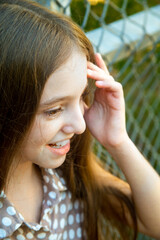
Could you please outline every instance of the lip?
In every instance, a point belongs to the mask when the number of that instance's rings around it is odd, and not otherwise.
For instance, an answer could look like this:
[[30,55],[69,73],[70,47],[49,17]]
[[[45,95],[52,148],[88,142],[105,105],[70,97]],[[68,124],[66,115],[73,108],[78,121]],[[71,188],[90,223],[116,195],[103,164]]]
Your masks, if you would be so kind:
[[67,154],[68,151],[69,153],[70,147],[70,140],[67,144],[60,148],[54,148],[48,145],[46,145],[47,148],[52,154],[57,155],[62,155],[60,156]]
[[48,143],[47,145],[53,145],[60,142],[68,140],[70,141],[73,136],[73,135],[69,137],[64,139],[63,139],[53,142]]

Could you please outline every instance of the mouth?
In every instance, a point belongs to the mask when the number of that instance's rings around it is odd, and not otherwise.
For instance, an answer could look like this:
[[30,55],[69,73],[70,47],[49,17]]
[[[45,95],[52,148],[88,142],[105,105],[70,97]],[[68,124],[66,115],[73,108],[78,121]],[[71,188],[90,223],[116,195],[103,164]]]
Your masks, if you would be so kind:
[[59,155],[65,155],[70,149],[70,140],[68,139],[66,140],[65,140],[54,143],[47,144],[47,148],[54,154]]
[[65,145],[69,143],[69,139],[62,141],[52,144],[53,143],[47,145],[51,147],[53,148],[57,148],[56,149],[64,147]]

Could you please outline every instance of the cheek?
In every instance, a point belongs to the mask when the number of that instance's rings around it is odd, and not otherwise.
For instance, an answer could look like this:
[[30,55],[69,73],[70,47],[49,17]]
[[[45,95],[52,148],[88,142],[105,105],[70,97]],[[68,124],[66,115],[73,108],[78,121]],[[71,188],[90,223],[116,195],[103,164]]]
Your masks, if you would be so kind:
[[29,143],[30,147],[32,144],[32,147],[37,146],[43,145],[47,143],[52,139],[57,132],[56,130],[58,129],[53,123],[53,121],[39,120],[37,120],[34,124],[30,133],[27,139],[27,146]]

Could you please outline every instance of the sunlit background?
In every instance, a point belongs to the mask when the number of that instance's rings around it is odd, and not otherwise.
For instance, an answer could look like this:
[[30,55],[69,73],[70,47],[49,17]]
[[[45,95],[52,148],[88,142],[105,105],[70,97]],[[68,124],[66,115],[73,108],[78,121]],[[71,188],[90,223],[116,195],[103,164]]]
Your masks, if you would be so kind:
[[95,5],[99,3],[104,3],[106,1],[104,0],[87,0],[89,1],[91,5]]

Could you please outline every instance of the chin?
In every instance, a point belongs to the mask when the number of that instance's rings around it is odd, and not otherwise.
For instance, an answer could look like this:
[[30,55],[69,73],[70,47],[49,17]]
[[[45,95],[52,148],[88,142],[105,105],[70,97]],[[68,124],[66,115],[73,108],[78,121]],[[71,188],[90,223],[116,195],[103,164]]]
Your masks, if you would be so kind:
[[38,162],[36,162],[34,163],[41,167],[44,168],[54,168],[52,169],[60,167],[64,162],[66,158],[66,153],[65,155],[58,157],[55,159],[49,159],[46,161]]

